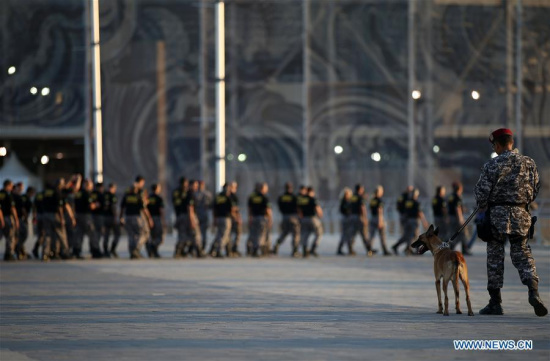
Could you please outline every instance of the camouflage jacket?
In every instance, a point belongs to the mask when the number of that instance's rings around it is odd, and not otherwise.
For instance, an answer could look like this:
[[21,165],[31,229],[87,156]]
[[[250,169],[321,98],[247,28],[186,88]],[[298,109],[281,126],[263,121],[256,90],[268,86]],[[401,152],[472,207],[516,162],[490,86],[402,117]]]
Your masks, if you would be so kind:
[[481,175],[474,189],[475,196],[478,205],[482,208],[490,206],[491,222],[500,234],[521,235],[526,235],[531,224],[531,217],[525,206],[517,206],[513,204],[526,205],[532,202],[537,196],[540,186],[539,176],[534,160],[526,156],[521,155],[515,150],[507,151],[492,159],[483,166]]

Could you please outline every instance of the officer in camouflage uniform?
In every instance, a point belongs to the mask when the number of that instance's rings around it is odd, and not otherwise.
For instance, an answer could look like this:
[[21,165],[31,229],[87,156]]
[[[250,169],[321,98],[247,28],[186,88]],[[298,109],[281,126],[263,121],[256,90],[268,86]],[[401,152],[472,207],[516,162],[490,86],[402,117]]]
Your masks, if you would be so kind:
[[45,232],[43,224],[43,217],[44,213],[43,206],[44,191],[40,191],[35,197],[33,203],[33,222],[36,226],[35,233],[37,236],[32,252],[35,259],[40,259],[39,250],[43,247],[45,236]]
[[281,234],[277,240],[272,252],[276,255],[278,252],[280,246],[284,241],[286,237],[290,234],[292,235],[292,256],[298,256],[298,250],[300,239],[300,223],[297,212],[297,197],[293,193],[293,188],[292,183],[288,182],[285,185],[285,191],[278,199],[278,206],[283,218],[281,224]]
[[517,268],[522,283],[529,287],[528,298],[537,316],[545,316],[548,312],[538,293],[538,284],[539,278],[536,271],[535,262],[528,244],[528,232],[531,225],[531,217],[528,211],[528,206],[537,196],[540,187],[540,183],[536,165],[533,159],[519,154],[517,149],[513,149],[513,133],[508,129],[502,128],[493,132],[489,138],[498,156],[492,159],[483,166],[481,175],[474,190],[478,206],[489,210],[492,229],[492,238],[487,243],[487,262],[488,284],[487,288],[490,295],[489,304],[481,310],[479,314],[502,315],[501,298],[500,290],[503,286],[505,246],[506,241],[510,241],[510,254],[513,265]]

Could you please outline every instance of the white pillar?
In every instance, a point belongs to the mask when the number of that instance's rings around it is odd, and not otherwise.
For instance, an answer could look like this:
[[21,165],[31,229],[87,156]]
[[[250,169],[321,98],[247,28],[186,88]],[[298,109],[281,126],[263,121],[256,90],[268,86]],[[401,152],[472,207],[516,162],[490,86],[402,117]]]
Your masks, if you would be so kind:
[[416,50],[415,45],[415,27],[414,20],[416,0],[410,0],[408,10],[408,84],[408,106],[407,110],[408,130],[408,185],[414,185],[414,181],[416,164],[415,124],[416,112],[416,108],[415,99],[412,98],[412,93],[416,86],[415,71],[415,54]]
[[99,12],[99,0],[90,0],[91,4],[91,26],[92,63],[92,98],[93,114],[94,146],[94,180],[97,182],[103,182],[103,160],[102,127],[101,78],[100,61],[100,35]]
[[310,101],[309,90],[311,73],[310,70],[310,41],[309,37],[310,13],[310,0],[305,0],[303,4],[303,85],[302,89],[303,103],[303,142],[302,147],[303,157],[302,161],[303,165],[303,185],[310,185],[309,164],[309,155],[310,111]]
[[220,190],[226,180],[225,153],[225,116],[226,112],[225,95],[225,5],[223,1],[218,1],[216,4],[215,18],[216,16],[216,35],[215,39],[216,49],[216,192]]
[[522,113],[522,94],[523,90],[522,83],[522,0],[517,0],[516,11],[516,35],[517,39],[516,44],[516,83],[515,114],[516,141],[515,143],[520,153],[522,152],[523,140]]

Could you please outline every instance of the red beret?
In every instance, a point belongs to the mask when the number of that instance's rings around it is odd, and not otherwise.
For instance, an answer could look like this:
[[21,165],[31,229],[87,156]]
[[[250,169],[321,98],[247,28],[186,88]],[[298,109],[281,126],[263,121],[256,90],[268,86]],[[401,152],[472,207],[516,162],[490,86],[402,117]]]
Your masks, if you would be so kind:
[[513,134],[511,130],[506,128],[501,128],[492,132],[489,138],[489,140],[492,144],[493,143],[495,139],[499,137],[504,135],[508,135],[513,136]]

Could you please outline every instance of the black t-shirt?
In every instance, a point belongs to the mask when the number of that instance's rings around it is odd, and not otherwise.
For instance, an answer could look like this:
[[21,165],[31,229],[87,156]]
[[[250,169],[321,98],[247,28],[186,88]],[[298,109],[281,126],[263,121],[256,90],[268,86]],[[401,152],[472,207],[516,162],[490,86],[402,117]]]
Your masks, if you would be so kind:
[[189,206],[194,206],[194,201],[192,193],[189,191],[185,191],[181,188],[175,190],[172,195],[172,200],[174,208],[176,215],[184,214],[188,214]]
[[316,212],[317,202],[316,198],[308,196],[299,196],[298,199],[298,206],[301,210],[304,217],[311,217],[316,215]]
[[449,196],[448,201],[448,214],[451,216],[457,216],[457,208],[461,208],[462,210],[462,200],[461,196],[460,196],[455,193],[454,193]]
[[100,204],[91,212],[95,215],[102,215],[104,211],[105,203],[105,196],[104,192],[100,192],[96,190],[91,193],[91,197],[93,201],[93,202],[97,202]]
[[3,189],[1,190],[0,191],[0,206],[2,210],[4,217],[9,217],[11,214],[12,207],[15,206],[15,202],[12,194]]
[[23,215],[23,201],[22,196],[18,194],[12,193],[12,196],[17,214],[20,219]]
[[103,210],[105,215],[110,216],[115,216],[116,214],[116,208],[118,201],[116,194],[110,192],[106,192],[104,195],[104,206]]
[[161,215],[161,211],[164,207],[164,202],[162,198],[156,194],[152,194],[148,199],[147,209],[148,209],[151,216],[159,216]]
[[224,192],[220,192],[216,197],[214,201],[214,207],[213,205],[214,213],[215,217],[231,217],[231,210],[234,205],[233,198],[231,195],[227,196]]
[[360,195],[354,193],[350,199],[351,205],[351,213],[355,215],[360,215],[361,213],[362,206],[364,205],[364,198]]
[[27,213],[28,216],[30,216],[32,211],[32,203],[33,205],[31,198],[28,194],[24,194],[23,196],[22,194],[23,206],[23,207]]
[[74,197],[75,199],[75,212],[79,214],[90,214],[91,212],[91,204],[94,202],[91,194],[87,191],[83,189],[82,189],[77,192],[76,192]]
[[43,204],[44,192],[38,192],[34,200],[34,206],[36,210],[37,214],[42,214],[44,213]]
[[64,206],[65,200],[60,191],[50,188],[44,191],[43,201],[43,205],[44,213],[55,213],[59,211],[59,208]]
[[248,200],[248,205],[250,209],[251,216],[262,216],[266,215],[267,211],[271,206],[267,197],[262,194],[257,192],[253,192],[250,196]]
[[409,218],[419,218],[419,214],[421,210],[419,202],[413,199],[409,199],[404,203],[405,215]]
[[144,209],[144,205],[142,196],[138,193],[132,193],[126,193],[123,197],[121,205],[125,210],[125,216],[139,216],[142,209]]
[[286,192],[285,193],[281,195],[278,199],[278,204],[280,212],[284,215],[289,215],[296,214],[297,212],[297,198],[294,194]]
[[342,197],[339,209],[341,214],[345,216],[349,216],[351,213],[351,204],[350,200],[346,200],[345,197]]
[[380,216],[379,215],[379,209],[383,207],[384,205],[384,203],[382,199],[378,197],[373,197],[369,203],[369,207],[371,211],[371,215],[374,217]]
[[405,209],[405,204],[408,199],[408,192],[405,192],[398,198],[397,203],[397,209],[400,214],[404,214],[406,210]]
[[443,197],[439,196],[435,196],[432,200],[432,207],[433,213],[435,217],[442,217],[446,216],[447,212],[447,203]]
[[237,193],[231,193],[231,196],[233,203],[234,206],[238,207],[239,203],[239,200],[236,194]]

